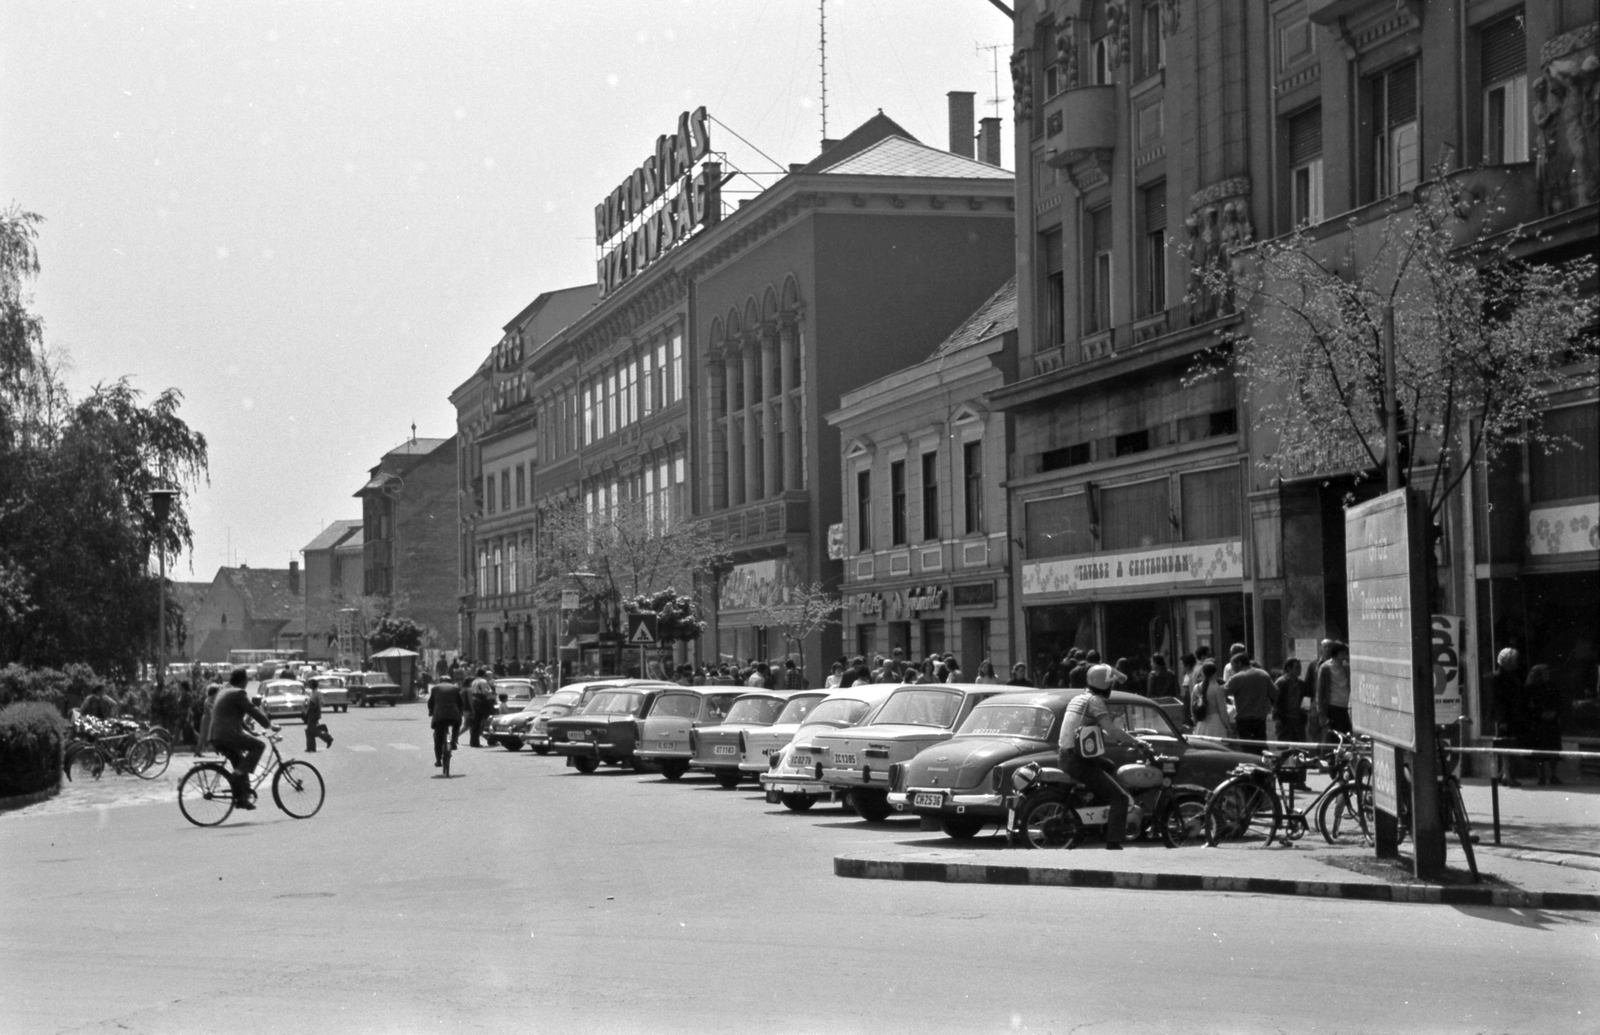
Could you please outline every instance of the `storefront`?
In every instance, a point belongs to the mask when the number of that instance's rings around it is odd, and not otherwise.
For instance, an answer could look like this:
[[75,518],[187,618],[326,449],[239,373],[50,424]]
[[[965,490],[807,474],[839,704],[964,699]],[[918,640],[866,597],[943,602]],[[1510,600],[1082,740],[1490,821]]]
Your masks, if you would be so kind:
[[996,630],[1005,623],[1004,603],[997,591],[997,579],[916,585],[847,594],[845,642],[870,661],[875,654],[890,656],[897,647],[905,657],[919,662],[928,655],[954,653],[966,680],[975,679],[981,661],[990,660],[1001,673],[1009,666],[1004,644],[995,642]]
[[1105,553],[1024,563],[1022,570],[1022,601],[1026,624],[1027,660],[1036,675],[1073,648],[1098,650],[1109,663],[1127,657],[1137,673],[1149,671],[1151,654],[1162,653],[1173,666],[1180,655],[1206,645],[1214,655],[1223,655],[1232,643],[1246,643],[1250,600],[1244,580],[1242,541],[1186,544],[1120,553]]

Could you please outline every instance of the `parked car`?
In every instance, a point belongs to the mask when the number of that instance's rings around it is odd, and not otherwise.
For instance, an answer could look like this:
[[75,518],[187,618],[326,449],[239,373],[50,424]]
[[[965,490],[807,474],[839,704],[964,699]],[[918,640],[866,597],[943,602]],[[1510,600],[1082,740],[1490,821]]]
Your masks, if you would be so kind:
[[748,691],[735,688],[707,687],[686,687],[673,685],[672,689],[659,696],[639,723],[637,758],[657,768],[669,780],[677,780],[686,772],[695,754],[692,733],[697,727],[716,725],[724,721],[734,701]]
[[348,710],[349,698],[345,677],[336,675],[317,675],[309,677],[305,684],[308,688],[314,687],[321,692],[323,707],[331,711],[344,712]]
[[[769,771],[760,777],[768,803],[780,803],[792,811],[801,812],[810,809],[817,801],[831,796],[832,790],[822,781],[819,762],[821,755],[814,740],[825,732],[865,725],[899,685],[860,683],[833,692],[817,705],[794,731],[789,742],[769,755]],[[774,736],[777,726],[764,734]]]
[[585,774],[594,772],[601,763],[616,765],[634,762],[639,720],[658,696],[677,685],[653,681],[617,679],[588,685],[583,690],[593,694],[580,712],[549,720],[550,750],[567,757],[567,765]]
[[792,740],[796,731],[806,723],[818,705],[828,698],[833,691],[826,689],[793,692],[786,702],[783,709],[771,725],[745,729],[740,739],[739,770],[749,779],[758,779],[770,770],[772,757]]
[[496,710],[497,715],[519,712],[537,695],[537,688],[531,680],[519,678],[505,678],[493,680],[493,688],[497,699]]
[[897,687],[869,725],[824,733],[813,739],[813,750],[819,755],[820,777],[833,791],[848,793],[852,807],[862,818],[875,821],[886,819],[891,810],[887,799],[890,766],[910,760],[920,750],[948,739],[977,704],[1008,691],[1007,686],[967,684],[931,684]]
[[259,705],[271,719],[289,718],[302,719],[309,699],[303,684],[296,679],[270,679],[258,685]]
[[391,680],[386,673],[378,672],[351,673],[347,680],[347,687],[350,703],[360,707],[372,707],[384,702],[392,707],[398,703],[401,695],[401,688]]
[[745,773],[741,768],[747,732],[772,726],[791,699],[801,694],[815,702],[825,696],[825,692],[806,692],[791,690],[758,690],[744,693],[735,698],[721,723],[690,730],[689,737],[692,753],[689,767],[709,771],[724,788],[733,789],[742,780],[758,780],[759,772]]

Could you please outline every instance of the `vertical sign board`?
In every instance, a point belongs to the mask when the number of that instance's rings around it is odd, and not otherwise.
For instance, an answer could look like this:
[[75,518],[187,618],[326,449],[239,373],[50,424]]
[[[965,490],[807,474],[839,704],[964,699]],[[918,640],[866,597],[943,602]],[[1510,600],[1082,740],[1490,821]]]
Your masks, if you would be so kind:
[[1432,643],[1431,659],[1434,675],[1433,687],[1435,712],[1434,721],[1436,725],[1446,725],[1456,722],[1462,716],[1462,689],[1460,660],[1462,619],[1457,615],[1432,615],[1431,639]]
[[1397,762],[1394,746],[1374,741],[1373,748],[1373,761],[1372,790],[1374,807],[1390,815],[1398,815]]

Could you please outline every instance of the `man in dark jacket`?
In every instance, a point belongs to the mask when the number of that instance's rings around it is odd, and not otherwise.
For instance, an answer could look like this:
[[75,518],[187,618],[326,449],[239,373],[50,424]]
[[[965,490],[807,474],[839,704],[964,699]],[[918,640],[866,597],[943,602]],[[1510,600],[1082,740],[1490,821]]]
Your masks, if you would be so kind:
[[255,808],[249,778],[266,749],[265,742],[249,733],[243,724],[247,717],[275,732],[278,728],[262,710],[250,700],[246,690],[248,679],[245,668],[237,667],[231,673],[228,686],[219,691],[212,707],[210,727],[211,743],[233,766],[230,778],[234,789],[235,807],[246,810]]
[[[432,727],[435,756],[435,767],[442,767],[446,738],[448,734],[452,750],[457,742],[465,708],[461,690],[455,683],[438,683],[430,689],[427,705]],[[476,738],[477,728],[474,724],[473,733]]]
[[1268,715],[1271,709],[1276,690],[1270,676],[1250,659],[1246,652],[1240,651],[1232,655],[1229,664],[1233,674],[1225,681],[1225,691],[1233,699],[1236,710],[1235,720],[1240,739],[1248,741],[1266,741]]
[[494,691],[487,668],[480,667],[470,689],[470,705],[469,746],[475,748],[480,747],[480,737],[485,725],[493,714],[495,699]]

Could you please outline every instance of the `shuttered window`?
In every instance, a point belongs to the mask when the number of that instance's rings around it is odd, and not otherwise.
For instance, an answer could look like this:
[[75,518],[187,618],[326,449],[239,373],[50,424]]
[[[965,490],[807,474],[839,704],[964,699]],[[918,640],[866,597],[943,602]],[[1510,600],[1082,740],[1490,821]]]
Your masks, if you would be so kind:
[[1101,542],[1104,550],[1138,549],[1171,542],[1173,538],[1170,516],[1170,494],[1168,478],[1103,489],[1100,493]]
[[1483,29],[1480,36],[1480,59],[1481,81],[1486,86],[1512,79],[1526,71],[1526,39],[1523,18],[1520,12],[1511,17],[1500,20]]
[[1042,260],[1047,274],[1062,273],[1064,262],[1061,231],[1057,229],[1042,234]]
[[1409,62],[1385,74],[1387,98],[1386,96],[1387,121],[1390,126],[1395,126],[1415,119],[1417,110],[1417,84],[1414,63]]
[[1529,125],[1526,35],[1521,11],[1484,27],[1480,32],[1480,78],[1483,101],[1483,157],[1486,165],[1527,161]]
[[1112,222],[1110,205],[1107,205],[1093,211],[1091,215],[1092,237],[1092,247],[1095,252],[1110,251],[1112,246]]
[[1027,540],[1026,549],[1028,558],[1063,556],[1093,552],[1094,546],[1089,526],[1089,513],[1086,494],[1077,494],[1027,502],[1024,508]]
[[1167,191],[1165,181],[1146,188],[1142,193],[1143,220],[1144,232],[1142,242],[1143,246],[1140,265],[1141,287],[1140,303],[1141,315],[1151,315],[1166,309],[1166,255],[1165,248]]
[[1321,155],[1322,151],[1322,122],[1320,105],[1316,105],[1305,111],[1293,115],[1288,122],[1289,162],[1291,166],[1300,166]]
[[1183,540],[1192,542],[1240,537],[1241,531],[1240,504],[1240,472],[1236,466],[1182,475],[1181,482]]

